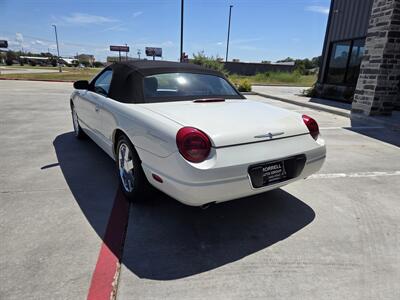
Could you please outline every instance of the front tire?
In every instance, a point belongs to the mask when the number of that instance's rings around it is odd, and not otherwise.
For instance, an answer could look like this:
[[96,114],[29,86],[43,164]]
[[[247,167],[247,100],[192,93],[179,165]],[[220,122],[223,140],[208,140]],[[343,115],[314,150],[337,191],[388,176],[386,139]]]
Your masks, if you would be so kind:
[[131,143],[126,136],[121,136],[118,141],[116,152],[116,162],[119,178],[120,185],[123,192],[130,201],[136,201],[142,198],[149,190],[149,184],[145,175],[142,168],[141,163],[136,151]]
[[73,104],[71,107],[72,120],[73,122],[74,133],[76,138],[81,139],[85,138],[86,136],[86,135],[82,129],[79,123],[79,121],[78,116],[75,110]]

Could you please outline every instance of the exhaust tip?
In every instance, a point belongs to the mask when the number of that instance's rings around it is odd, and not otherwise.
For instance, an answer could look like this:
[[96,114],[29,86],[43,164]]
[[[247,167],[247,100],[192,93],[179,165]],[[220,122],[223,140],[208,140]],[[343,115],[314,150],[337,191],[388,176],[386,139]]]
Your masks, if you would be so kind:
[[205,210],[209,208],[211,206],[216,204],[215,200],[214,202],[211,202],[201,205],[201,209]]

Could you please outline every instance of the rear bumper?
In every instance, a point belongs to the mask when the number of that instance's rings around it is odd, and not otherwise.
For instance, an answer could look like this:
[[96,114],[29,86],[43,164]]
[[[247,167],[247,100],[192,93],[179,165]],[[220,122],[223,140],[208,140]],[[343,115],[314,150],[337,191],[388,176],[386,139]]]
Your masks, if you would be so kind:
[[[143,169],[150,183],[158,189],[181,202],[193,206],[200,206],[212,202],[222,202],[258,194],[284,186],[293,182],[307,177],[320,170],[325,160],[326,152],[325,144],[321,138],[317,143],[308,135],[285,140],[263,143],[237,146],[221,149],[215,149],[210,160],[200,164],[194,165],[187,162],[177,153],[163,159],[148,160],[145,156],[150,154],[140,153]],[[298,154],[306,154],[306,162],[302,172],[296,178],[259,188],[253,188],[248,173],[248,167],[253,164],[292,156]],[[152,174],[158,174],[163,180],[162,184],[153,179]],[[154,164],[146,163],[150,161]]]
[[163,183],[159,183],[153,179],[151,174],[154,173],[151,169],[145,167],[144,170],[152,185],[179,201],[185,204],[193,206],[200,206],[212,202],[222,202],[266,192],[271,190],[276,189],[296,181],[307,177],[320,170],[326,157],[322,157],[311,162],[307,162],[301,174],[297,177],[293,179],[264,187],[256,189],[252,187],[249,176],[245,176],[241,178],[234,179],[212,183],[196,184],[177,181],[171,178],[163,176]]

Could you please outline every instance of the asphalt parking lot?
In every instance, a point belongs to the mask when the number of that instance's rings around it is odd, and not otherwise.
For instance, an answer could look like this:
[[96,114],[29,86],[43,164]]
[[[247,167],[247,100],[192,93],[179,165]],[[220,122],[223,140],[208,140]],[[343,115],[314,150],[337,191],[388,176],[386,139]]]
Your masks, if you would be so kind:
[[[322,170],[310,178],[269,193],[216,205],[204,210],[183,205],[159,193],[126,207],[128,218],[122,258],[115,289],[117,299],[400,299],[400,133],[384,128],[379,125],[352,122],[347,118],[255,96],[247,97],[310,115],[318,121],[328,149],[327,160]],[[13,81],[0,81],[0,142],[0,299],[86,299],[93,282],[93,276],[107,233],[110,215],[117,195],[117,179],[113,161],[90,140],[78,141],[73,136],[68,99],[72,89],[71,83],[56,83]]]

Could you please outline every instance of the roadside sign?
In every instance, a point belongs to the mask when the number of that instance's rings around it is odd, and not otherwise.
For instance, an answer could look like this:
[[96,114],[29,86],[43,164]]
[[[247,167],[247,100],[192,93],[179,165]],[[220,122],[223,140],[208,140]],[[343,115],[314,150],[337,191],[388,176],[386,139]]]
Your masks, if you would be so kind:
[[129,51],[129,46],[121,46],[111,45],[110,47],[110,51],[115,51],[119,52],[119,61],[121,61],[121,52],[126,52],[126,60],[128,60],[128,58],[127,54]]
[[151,47],[147,47],[145,48],[146,56],[152,56],[153,58],[156,57],[162,57],[162,48]]
[[6,40],[0,40],[0,48],[8,48],[8,41]]
[[129,46],[115,46],[111,45],[110,47],[110,51],[126,52],[129,52]]

